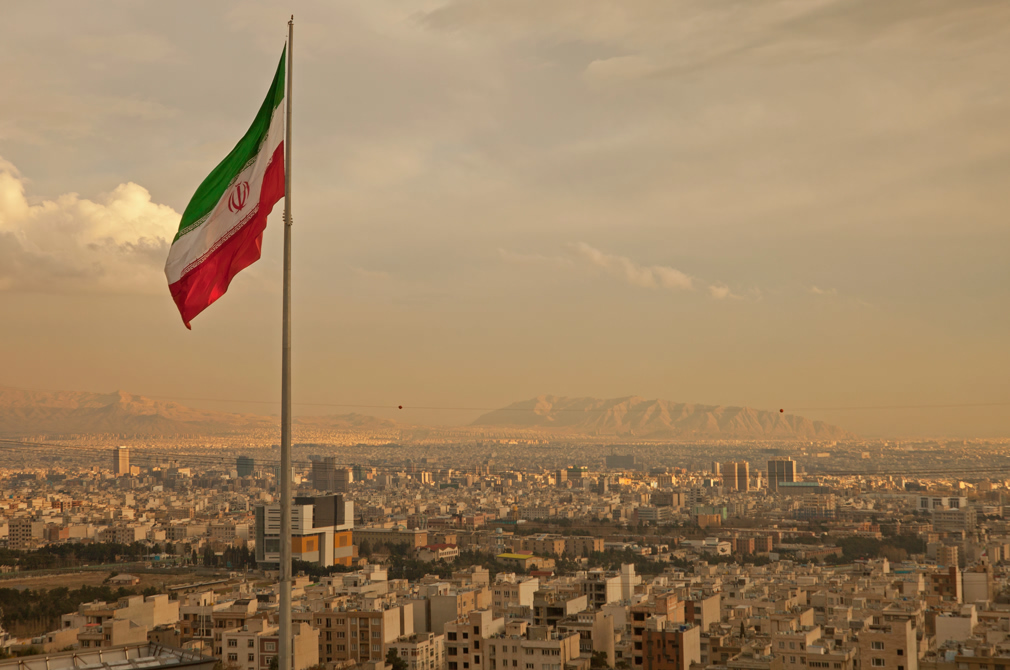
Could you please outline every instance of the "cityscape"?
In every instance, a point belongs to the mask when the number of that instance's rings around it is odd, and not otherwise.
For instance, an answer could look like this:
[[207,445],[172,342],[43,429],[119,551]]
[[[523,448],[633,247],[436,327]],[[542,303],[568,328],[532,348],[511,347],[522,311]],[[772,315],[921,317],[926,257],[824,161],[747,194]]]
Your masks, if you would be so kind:
[[53,0],[2,4],[0,29],[0,670],[1010,670],[1010,3],[1005,0],[273,0],[144,2]]

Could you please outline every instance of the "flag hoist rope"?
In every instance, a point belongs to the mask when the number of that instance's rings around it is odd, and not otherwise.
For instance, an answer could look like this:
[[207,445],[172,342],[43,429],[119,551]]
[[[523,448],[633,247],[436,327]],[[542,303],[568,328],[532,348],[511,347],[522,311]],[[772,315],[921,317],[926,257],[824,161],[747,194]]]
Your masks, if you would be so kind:
[[292,605],[291,598],[292,576],[292,533],[291,522],[292,494],[291,490],[292,478],[291,430],[292,422],[291,355],[291,239],[292,217],[292,136],[293,42],[293,14],[288,24],[286,92],[285,145],[285,188],[282,309],[282,387],[281,420],[280,506],[281,520],[280,563],[279,670],[292,670]]

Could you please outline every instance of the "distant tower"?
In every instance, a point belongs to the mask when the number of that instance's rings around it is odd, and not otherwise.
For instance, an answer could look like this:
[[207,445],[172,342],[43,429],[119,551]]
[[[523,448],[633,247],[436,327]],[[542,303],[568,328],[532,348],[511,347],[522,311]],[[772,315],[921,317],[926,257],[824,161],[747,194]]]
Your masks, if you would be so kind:
[[248,477],[253,475],[255,463],[253,457],[243,456],[239,456],[236,461],[237,473],[239,477]]
[[113,451],[113,472],[117,475],[125,475],[130,473],[129,447],[123,446],[118,446]]
[[770,492],[777,492],[780,483],[789,482],[795,482],[796,464],[792,458],[770,459],[767,466],[768,478],[768,487]]
[[336,471],[336,459],[333,457],[326,457],[321,460],[313,461],[312,466],[312,485],[314,489],[323,492],[330,492],[335,489]]
[[749,467],[749,463],[745,462],[730,462],[721,464],[721,468],[722,476],[725,488],[731,491],[742,492],[746,492],[750,490]]
[[712,474],[717,477],[721,475],[721,468],[718,462],[713,461],[712,463],[711,470]]

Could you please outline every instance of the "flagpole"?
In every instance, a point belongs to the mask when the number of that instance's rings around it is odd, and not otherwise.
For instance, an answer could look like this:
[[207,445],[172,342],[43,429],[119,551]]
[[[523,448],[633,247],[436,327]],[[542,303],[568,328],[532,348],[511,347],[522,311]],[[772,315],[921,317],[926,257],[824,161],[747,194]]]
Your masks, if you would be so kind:
[[291,411],[292,407],[291,370],[291,239],[292,217],[291,211],[292,193],[292,126],[293,14],[288,24],[286,91],[285,156],[285,189],[282,312],[282,370],[280,495],[281,499],[280,595],[279,644],[279,670],[292,670],[292,605],[291,598],[292,576],[292,533],[291,522],[292,502]]

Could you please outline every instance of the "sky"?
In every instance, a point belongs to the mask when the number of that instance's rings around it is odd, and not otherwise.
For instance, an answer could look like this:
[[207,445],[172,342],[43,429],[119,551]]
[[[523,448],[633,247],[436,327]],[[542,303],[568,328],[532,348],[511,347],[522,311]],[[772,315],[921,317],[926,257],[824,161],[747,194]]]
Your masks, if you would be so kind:
[[[650,398],[795,411],[868,436],[1010,436],[1010,3],[999,1],[751,0],[350,0],[339,2],[42,2],[5,5],[0,34],[0,384],[24,388],[135,392],[158,397],[224,399],[189,404],[232,411],[269,411],[279,395],[281,207],[270,218],[261,261],[238,276],[226,296],[184,328],[168,292],[163,270],[169,240],[193,191],[244,133],[265,95],[294,13],[294,394],[295,402],[408,407],[394,416],[405,421],[461,423],[479,413],[454,410],[411,411],[411,407],[496,407],[541,394]],[[343,412],[351,409],[300,405],[301,412]],[[989,404],[896,410],[884,406]]]

